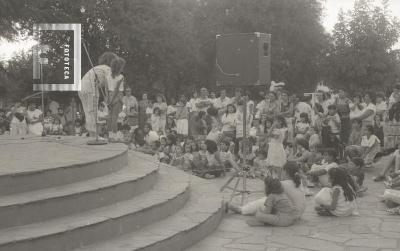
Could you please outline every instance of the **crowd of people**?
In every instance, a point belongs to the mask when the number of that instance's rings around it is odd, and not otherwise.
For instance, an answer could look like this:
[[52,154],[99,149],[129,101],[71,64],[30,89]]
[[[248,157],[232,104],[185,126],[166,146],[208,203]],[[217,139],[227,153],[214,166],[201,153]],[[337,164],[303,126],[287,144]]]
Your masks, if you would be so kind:
[[[318,186],[323,188],[314,196],[318,206],[315,211],[320,215],[348,216],[357,210],[355,198],[365,192],[364,177],[365,168],[381,168],[375,166],[376,159],[384,155],[390,155],[391,162],[382,168],[381,174],[374,181],[384,181],[387,188],[383,197],[395,206],[400,204],[400,163],[400,84],[395,84],[391,94],[379,93],[350,94],[342,90],[333,90],[320,85],[314,93],[291,95],[280,85],[276,85],[268,92],[260,91],[257,95],[235,88],[233,97],[228,97],[226,89],[219,90],[218,94],[202,88],[190,97],[183,95],[167,100],[162,93],[152,97],[147,93],[143,93],[139,102],[133,94],[130,87],[121,85],[121,71],[125,62],[118,59],[115,67],[111,67],[116,73],[110,95],[112,102],[101,98],[98,106],[96,124],[98,134],[111,142],[124,142],[132,150],[154,155],[160,162],[172,165],[204,178],[219,177],[229,171],[238,171],[244,166],[249,167],[249,176],[264,178],[267,198],[242,207],[227,205],[235,212],[246,214],[256,214],[257,221],[277,225],[290,225],[299,217],[304,209],[302,196],[313,195],[308,188]],[[86,135],[85,118],[78,111],[75,100],[64,110],[55,100],[48,100],[45,115],[34,102],[29,102],[26,109],[21,103],[17,103],[7,111],[0,111],[0,134],[23,135],[28,133],[36,135]],[[254,209],[262,206],[265,210],[260,212]]]

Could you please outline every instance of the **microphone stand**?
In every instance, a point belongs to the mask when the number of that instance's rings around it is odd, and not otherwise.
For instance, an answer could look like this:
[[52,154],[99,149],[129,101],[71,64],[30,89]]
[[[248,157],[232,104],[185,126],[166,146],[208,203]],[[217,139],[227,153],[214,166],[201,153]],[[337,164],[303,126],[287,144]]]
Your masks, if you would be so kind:
[[91,140],[87,142],[87,145],[103,145],[107,144],[107,141],[102,139],[99,139],[98,130],[97,119],[98,121],[98,95],[99,81],[98,74],[97,76],[95,69],[94,71],[94,66],[89,53],[86,45],[83,39],[82,38],[82,43],[87,57],[92,68],[95,78],[95,92],[94,101],[95,123],[95,140]]

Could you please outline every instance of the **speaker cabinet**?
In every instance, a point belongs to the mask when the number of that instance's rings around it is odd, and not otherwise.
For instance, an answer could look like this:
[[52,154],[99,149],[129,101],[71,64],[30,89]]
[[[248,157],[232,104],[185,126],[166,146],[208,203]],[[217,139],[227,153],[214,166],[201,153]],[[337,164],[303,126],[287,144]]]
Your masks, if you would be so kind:
[[271,34],[257,33],[225,34],[216,36],[216,70],[217,86],[251,86],[270,85],[271,79]]

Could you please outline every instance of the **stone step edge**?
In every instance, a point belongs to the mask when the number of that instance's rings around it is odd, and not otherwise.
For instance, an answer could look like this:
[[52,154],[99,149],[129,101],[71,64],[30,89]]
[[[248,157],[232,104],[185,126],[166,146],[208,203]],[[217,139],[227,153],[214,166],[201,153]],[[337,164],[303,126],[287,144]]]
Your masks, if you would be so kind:
[[[143,228],[115,239],[74,250],[75,251],[107,251],[111,250],[116,251],[156,251],[175,250],[173,251],[183,250],[193,245],[213,232],[219,226],[224,214],[224,210],[223,197],[219,195],[207,196],[211,191],[208,183],[202,181],[194,180],[191,186],[191,197],[183,208],[171,216],[161,221],[154,223]],[[205,205],[209,205],[216,206],[212,210],[207,209],[202,212],[201,207]],[[191,219],[190,225],[183,226],[185,219]],[[217,189],[215,189],[214,193],[218,194]],[[194,176],[193,179],[199,179]]]
[[[164,207],[168,208],[169,205],[182,201],[178,206],[183,207],[188,197],[189,186],[187,182],[182,182],[177,190],[172,192],[165,190],[166,180],[164,183],[160,182],[150,191],[142,194],[129,200],[112,205],[87,211],[83,213],[52,220],[41,223],[37,223],[9,229],[0,230],[0,250],[34,250],[34,241],[42,241],[47,237],[53,237],[71,245],[75,245],[70,241],[74,234],[80,237],[80,241],[79,246],[68,248],[64,248],[59,250],[67,250],[92,243],[84,243],[85,239],[76,232],[80,230],[90,230],[91,227],[101,227],[101,225],[108,224],[114,227],[115,231],[111,231],[115,236],[123,234],[121,231],[129,232],[134,229],[124,229],[119,226],[111,225],[117,223],[123,224],[126,218],[133,217],[151,210]],[[157,218],[153,218],[151,222],[147,222],[146,225],[162,219],[170,215],[175,212],[165,212],[161,211]],[[146,201],[146,196],[155,196],[163,197],[156,200]],[[25,244],[26,249],[17,247],[16,246],[19,242]],[[137,226],[127,225],[126,228],[133,228],[137,229]],[[117,212],[122,208],[124,212]],[[114,236],[107,235],[107,239]],[[43,242],[37,245],[42,246]],[[176,180],[173,185],[177,185]],[[141,201],[143,205],[137,203]],[[55,240],[49,240],[50,243]],[[61,246],[64,244],[58,242]],[[103,212],[102,211],[108,212],[108,214]],[[76,221],[71,223],[74,219]]]
[[[134,169],[128,165],[117,171],[103,176],[59,186],[52,187],[10,195],[0,196],[0,210],[5,207],[20,206],[27,204],[38,202],[42,202],[51,199],[67,197],[100,190],[106,188],[110,188],[118,185],[124,183],[139,180],[158,171],[158,168],[153,165],[154,164],[145,163],[146,167],[140,167],[137,169],[131,170],[129,169]],[[138,173],[132,174],[132,172],[137,170],[141,171]],[[81,191],[78,187],[84,187]],[[22,202],[16,202],[21,198]],[[121,180],[114,181],[113,178]],[[101,181],[106,181],[100,185]],[[73,190],[72,192],[68,192],[68,190]],[[12,202],[7,203],[10,199]],[[129,176],[122,176],[125,174]],[[95,186],[91,186],[92,183]]]
[[[19,226],[52,219],[91,210],[98,207],[102,207],[123,201],[139,195],[151,189],[157,183],[158,175],[158,169],[149,167],[145,168],[136,168],[126,167],[121,170],[112,174],[86,181],[53,188],[43,189],[41,195],[39,190],[31,193],[24,193],[14,197],[20,198],[25,201],[18,202],[14,200],[12,204],[0,206],[0,229],[5,228],[9,228],[15,226]],[[4,202],[0,196],[0,204],[5,204],[6,200]],[[137,169],[143,169],[134,173],[132,174]]]
[[25,192],[70,184],[98,177],[104,176],[117,171],[121,169],[128,164],[128,151],[126,148],[124,151],[107,158],[68,165],[64,165],[51,168],[26,171],[17,173],[6,174],[0,175],[0,196],[12,195]]

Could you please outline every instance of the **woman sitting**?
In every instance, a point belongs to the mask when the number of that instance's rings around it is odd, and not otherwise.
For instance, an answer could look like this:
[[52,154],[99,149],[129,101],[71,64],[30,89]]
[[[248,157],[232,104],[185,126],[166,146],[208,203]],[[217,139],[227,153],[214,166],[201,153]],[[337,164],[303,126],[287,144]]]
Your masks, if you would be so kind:
[[249,220],[246,222],[251,226],[255,226],[263,224],[267,225],[278,226],[283,227],[293,225],[298,218],[298,209],[294,206],[292,202],[284,191],[282,184],[279,179],[270,177],[266,177],[264,181],[265,185],[265,193],[267,197],[264,204],[264,207],[258,210],[255,215],[255,219]]
[[[289,161],[284,165],[283,170],[283,178],[284,180],[280,182],[284,193],[290,201],[294,208],[296,213],[294,214],[296,219],[300,218],[304,212],[306,205],[305,195],[302,188],[300,176],[299,171],[299,167],[297,163],[292,161]],[[266,192],[266,197],[261,198],[245,205],[240,207],[227,202],[227,209],[229,209],[236,213],[244,215],[255,215],[259,211],[264,211],[264,204],[268,196],[269,192]],[[275,179],[271,176],[269,176],[265,179],[268,180]],[[280,198],[285,196],[279,195]],[[267,181],[265,181],[266,185],[267,187]]]

